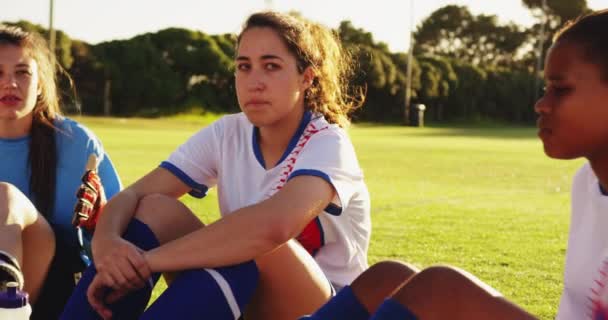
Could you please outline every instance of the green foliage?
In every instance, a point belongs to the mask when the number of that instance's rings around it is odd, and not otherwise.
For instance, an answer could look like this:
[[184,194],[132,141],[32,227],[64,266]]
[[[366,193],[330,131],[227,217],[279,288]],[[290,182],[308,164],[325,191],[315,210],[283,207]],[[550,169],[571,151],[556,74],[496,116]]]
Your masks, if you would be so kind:
[[437,10],[424,20],[417,29],[414,35],[416,42],[415,52],[419,55],[434,55],[451,57],[477,65],[495,66],[499,65],[508,66],[512,64],[516,53],[526,38],[526,33],[514,24],[510,24],[502,26],[497,24],[497,17],[493,15],[483,15],[475,16],[471,14],[466,6],[449,5]]
[[[565,22],[589,11],[586,0],[546,0],[546,8],[543,8],[543,0],[522,0],[523,4],[530,9],[532,14],[537,18],[538,22],[532,26],[527,30],[528,38],[526,42],[529,46],[536,48],[540,46],[540,41],[543,41],[542,46],[542,52],[546,52],[551,45],[553,36],[556,32]],[[536,52],[529,52],[525,59],[531,62],[535,62],[538,57],[533,54]],[[539,30],[543,29],[545,36],[544,41],[539,36]],[[540,58],[544,65],[544,56]]]
[[568,20],[572,19],[589,10],[587,6],[587,0],[546,0],[547,12],[543,12],[542,8],[543,0],[522,0],[523,4],[530,9],[535,10],[537,14],[549,15],[551,20],[558,20],[557,23],[560,24]]

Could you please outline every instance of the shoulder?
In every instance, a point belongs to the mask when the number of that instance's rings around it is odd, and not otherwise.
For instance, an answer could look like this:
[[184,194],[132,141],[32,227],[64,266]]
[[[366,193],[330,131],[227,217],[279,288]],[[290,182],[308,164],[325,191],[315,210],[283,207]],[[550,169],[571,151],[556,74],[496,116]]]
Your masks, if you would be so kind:
[[597,181],[597,178],[590,165],[587,161],[581,166],[575,174],[573,178],[573,189],[580,189],[587,185],[588,185],[594,181]]
[[202,136],[207,137],[211,133],[215,138],[223,140],[238,136],[251,130],[252,130],[252,125],[243,113],[236,113],[223,116],[206,127],[202,128],[195,136]]
[[328,146],[333,146],[337,148],[341,148],[345,147],[352,148],[352,144],[349,136],[346,130],[335,124],[328,123],[322,115],[314,115],[304,134],[311,133],[311,141],[315,144],[321,143]]
[[239,113],[226,115],[221,118],[212,124],[219,129],[229,130],[240,129],[244,129],[250,127],[252,125],[247,118],[243,112]]
[[60,117],[55,120],[54,124],[56,127],[57,147],[64,152],[85,152],[89,154],[94,151],[98,156],[102,156],[104,154],[103,147],[101,142],[91,129],[88,128],[84,125],[72,119],[65,117]]
[[69,138],[75,139],[98,140],[96,136],[93,131],[88,128],[84,125],[72,119],[63,116],[56,119],[54,123],[58,130],[58,136],[71,137]]

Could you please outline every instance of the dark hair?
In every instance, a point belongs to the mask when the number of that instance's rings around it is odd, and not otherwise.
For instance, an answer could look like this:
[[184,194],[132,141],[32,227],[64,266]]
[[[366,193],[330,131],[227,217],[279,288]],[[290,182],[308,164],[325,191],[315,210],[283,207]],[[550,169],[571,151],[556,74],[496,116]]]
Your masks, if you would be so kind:
[[352,69],[351,56],[342,46],[336,34],[325,27],[321,25],[296,16],[268,11],[253,14],[247,19],[237,40],[237,49],[244,32],[251,28],[258,27],[271,28],[282,38],[288,49],[296,59],[298,71],[302,73],[308,66],[313,69],[315,77],[311,86],[306,92],[305,99],[305,107],[312,111],[323,114],[328,122],[337,124],[343,127],[349,124],[348,114],[361,105],[364,98],[362,92],[355,97],[349,93],[349,81],[353,71]]
[[33,202],[40,213],[47,217],[52,213],[54,206],[57,156],[56,151],[55,133],[56,129],[53,123],[60,113],[59,106],[59,98],[57,93],[56,80],[57,63],[54,54],[50,51],[46,42],[38,33],[26,31],[14,26],[0,25],[0,47],[10,45],[22,48],[26,54],[36,61],[38,68],[39,94],[33,111],[33,119],[30,134],[29,153],[28,157],[30,165],[30,192],[33,197]]
[[577,44],[581,46],[583,57],[590,62],[599,66],[601,71],[603,81],[608,82],[608,9],[597,11],[581,16],[576,19],[569,21],[560,29],[556,33],[553,39],[555,44],[568,42]]

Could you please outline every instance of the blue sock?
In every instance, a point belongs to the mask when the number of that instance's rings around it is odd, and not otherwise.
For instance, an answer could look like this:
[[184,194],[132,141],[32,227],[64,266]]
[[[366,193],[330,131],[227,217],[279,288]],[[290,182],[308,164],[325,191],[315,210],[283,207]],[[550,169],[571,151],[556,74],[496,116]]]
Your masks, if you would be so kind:
[[393,299],[386,299],[380,306],[372,316],[369,320],[416,320],[418,319],[413,313],[400,303]]
[[247,304],[251,299],[257,285],[258,271],[256,264],[252,261],[238,265],[213,269],[199,269],[183,271],[171,284],[167,289],[144,313],[140,320],[165,319],[178,319],[183,320],[198,319],[231,320],[240,318]]
[[[88,288],[93,279],[96,274],[94,263],[86,269],[66,305],[60,319],[65,320],[76,320],[101,319],[89,304],[86,294]],[[146,307],[152,292],[152,287],[145,287],[131,293],[110,306],[113,313],[113,317],[117,319],[137,319]],[[159,246],[159,243],[155,235],[147,225],[137,219],[133,219],[129,224],[123,236],[124,239],[147,251]],[[153,280],[155,284],[158,279],[160,274],[153,274]]]
[[346,286],[341,290],[340,290],[336,296],[331,299],[311,316],[300,318],[302,320],[306,319],[315,320],[367,320],[369,317],[369,313],[354,294],[350,286]]

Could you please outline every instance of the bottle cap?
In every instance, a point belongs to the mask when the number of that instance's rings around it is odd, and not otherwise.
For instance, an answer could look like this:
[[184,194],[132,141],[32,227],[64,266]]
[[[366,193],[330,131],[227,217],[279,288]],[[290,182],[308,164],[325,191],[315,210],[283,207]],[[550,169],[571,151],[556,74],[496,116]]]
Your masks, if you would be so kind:
[[20,308],[28,304],[28,293],[24,292],[25,291],[18,290],[18,282],[9,282],[6,284],[7,288],[6,291],[0,292],[0,308],[11,309]]

